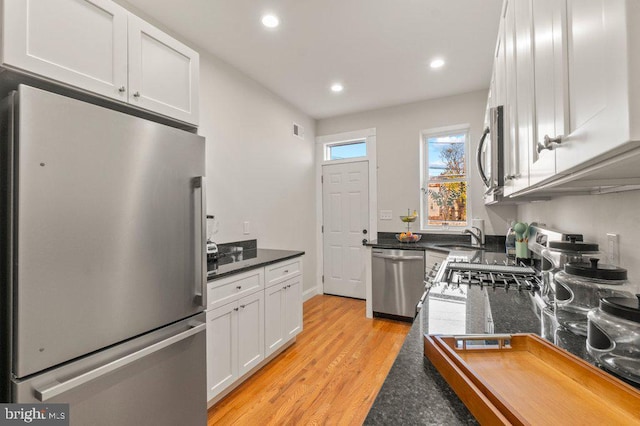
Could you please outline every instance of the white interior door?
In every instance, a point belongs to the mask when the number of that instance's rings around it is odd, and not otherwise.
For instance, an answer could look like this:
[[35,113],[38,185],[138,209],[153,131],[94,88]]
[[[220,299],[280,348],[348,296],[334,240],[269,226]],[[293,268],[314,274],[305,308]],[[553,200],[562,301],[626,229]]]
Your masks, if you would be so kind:
[[369,190],[368,161],[323,166],[323,225],[324,293],[365,299],[365,273],[366,251],[362,239],[369,239],[368,229],[369,225]]

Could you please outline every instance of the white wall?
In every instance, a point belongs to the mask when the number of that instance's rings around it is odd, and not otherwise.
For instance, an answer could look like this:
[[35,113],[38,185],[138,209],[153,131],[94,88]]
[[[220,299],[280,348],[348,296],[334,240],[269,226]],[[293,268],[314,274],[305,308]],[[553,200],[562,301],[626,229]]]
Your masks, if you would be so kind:
[[586,241],[598,243],[602,251],[606,250],[606,233],[619,233],[620,249],[620,265],[628,270],[630,279],[640,282],[640,192],[635,191],[615,194],[594,195],[584,196],[570,196],[558,198],[549,201],[524,204],[518,206],[518,219],[526,222],[539,221],[551,227],[564,231],[583,234]]
[[[200,124],[198,133],[206,138],[207,200],[208,213],[216,216],[218,233],[214,235],[214,241],[221,243],[257,238],[259,248],[302,250],[306,252],[304,260],[304,289],[316,288],[316,255],[314,177],[315,120],[305,114],[225,62],[207,53],[203,49],[188,42],[142,11],[121,0],[116,0],[124,7],[191,47],[200,53]],[[305,128],[305,140],[300,139],[292,135],[293,121]],[[250,221],[250,234],[244,235],[243,229],[243,221]]]
[[469,195],[471,216],[485,219],[485,233],[504,235],[508,227],[507,220],[515,218],[516,208],[512,206],[485,207],[482,198],[483,186],[478,174],[475,162],[475,150],[484,128],[484,114],[487,98],[487,91],[483,90],[466,94],[408,104],[318,120],[317,125],[317,136],[326,135],[368,128],[376,128],[377,157],[378,167],[378,210],[393,210],[393,221],[378,221],[378,230],[382,232],[397,232],[406,226],[399,220],[399,215],[406,214],[407,209],[419,211],[421,194],[420,189],[420,132],[429,129],[462,124],[470,124],[471,149],[469,155],[469,164],[470,190]]
[[[215,215],[219,231],[213,238],[219,243],[256,238],[260,248],[270,248],[304,250],[307,254],[304,263],[304,289],[316,287],[315,236],[314,157],[315,121],[294,108],[255,82],[225,63],[209,55],[201,54],[200,87],[200,103],[201,113],[199,133],[207,139],[207,153],[208,213]],[[294,121],[305,128],[305,140],[299,139],[291,134]],[[250,221],[250,235],[243,234],[243,221]]]

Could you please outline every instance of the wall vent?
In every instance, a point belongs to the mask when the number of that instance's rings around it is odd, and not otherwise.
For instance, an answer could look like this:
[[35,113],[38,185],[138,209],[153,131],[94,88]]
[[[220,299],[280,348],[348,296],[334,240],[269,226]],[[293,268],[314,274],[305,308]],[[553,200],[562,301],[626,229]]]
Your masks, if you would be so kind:
[[299,138],[304,140],[304,128],[301,126],[295,123],[293,123],[293,135],[299,137]]

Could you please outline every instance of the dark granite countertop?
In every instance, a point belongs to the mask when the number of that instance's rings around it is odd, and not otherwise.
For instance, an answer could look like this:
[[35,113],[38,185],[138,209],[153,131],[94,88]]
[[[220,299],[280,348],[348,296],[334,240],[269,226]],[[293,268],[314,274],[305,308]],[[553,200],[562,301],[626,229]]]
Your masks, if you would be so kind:
[[208,281],[216,280],[223,277],[257,268],[304,255],[305,251],[278,250],[276,249],[243,249],[242,251],[232,252],[225,252],[221,258],[216,262],[208,261]]
[[[370,241],[364,245],[374,248],[412,250],[429,250],[438,251],[444,253],[449,253],[453,249],[441,246],[444,245],[458,244],[471,246],[471,236],[462,234],[443,234],[427,233],[423,234],[420,241],[413,243],[402,243],[397,240],[394,233],[384,233],[380,232],[377,239]],[[484,250],[492,252],[505,252],[505,236],[485,235],[485,241]]]
[[[391,424],[414,425],[447,425],[478,424],[473,416],[427,358],[423,356],[424,334],[526,333],[535,333],[546,337],[542,331],[539,294],[529,291],[495,289],[461,285],[454,287],[436,283],[430,290],[428,297],[414,323],[365,421],[369,425],[387,425]],[[588,361],[594,362],[586,351],[584,338],[556,328],[554,335],[548,338],[561,347]],[[490,262],[505,255],[483,253]]]

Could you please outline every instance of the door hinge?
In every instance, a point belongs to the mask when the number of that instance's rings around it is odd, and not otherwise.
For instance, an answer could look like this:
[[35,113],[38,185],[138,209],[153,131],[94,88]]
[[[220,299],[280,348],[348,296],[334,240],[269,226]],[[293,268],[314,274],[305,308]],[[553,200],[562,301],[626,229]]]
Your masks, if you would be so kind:
[[321,183],[323,183],[323,175],[321,175]]
[[324,280],[324,275],[322,275],[322,283],[324,283],[325,279]]
[[321,233],[324,233],[324,227],[322,224],[321,229]]

